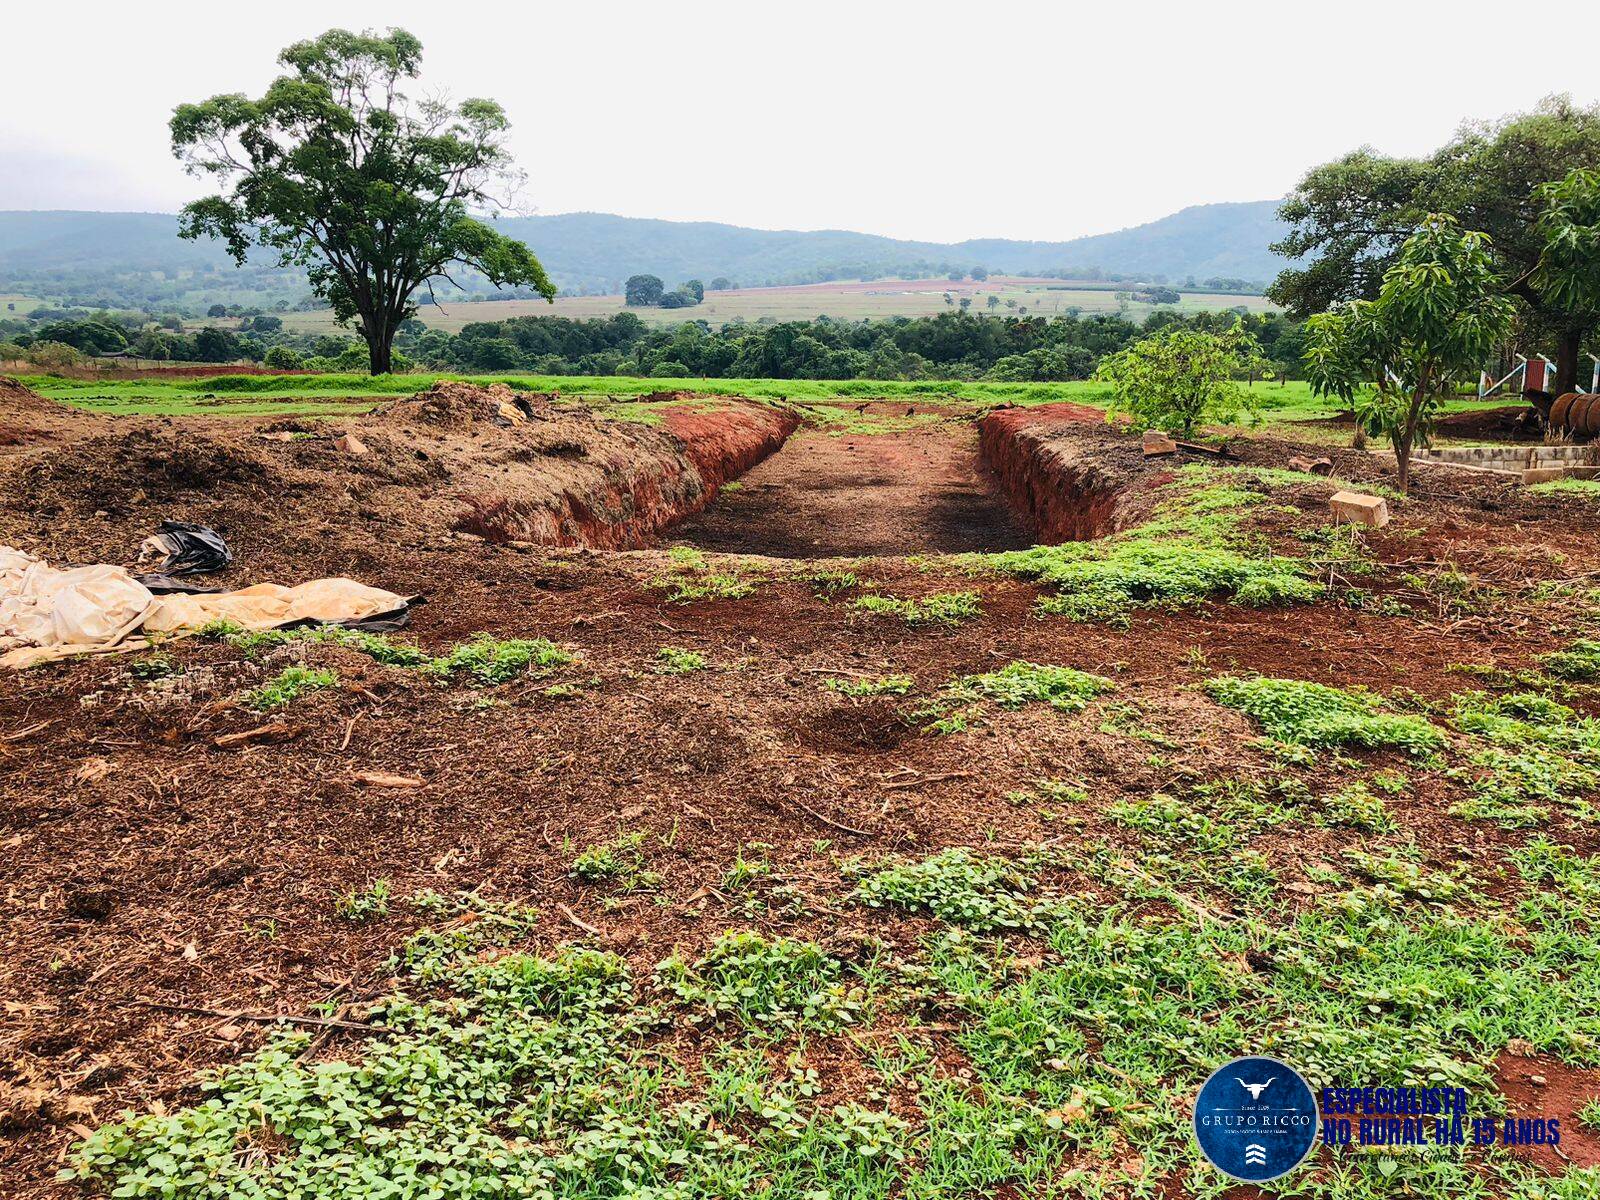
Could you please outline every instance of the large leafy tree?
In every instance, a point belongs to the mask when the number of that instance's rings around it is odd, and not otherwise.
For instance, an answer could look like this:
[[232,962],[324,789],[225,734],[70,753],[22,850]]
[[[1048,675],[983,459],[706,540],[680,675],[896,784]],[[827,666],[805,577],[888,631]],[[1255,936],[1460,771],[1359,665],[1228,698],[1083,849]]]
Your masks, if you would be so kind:
[[358,322],[374,374],[389,372],[394,333],[416,310],[418,292],[460,265],[477,270],[497,285],[528,285],[550,300],[556,291],[539,262],[523,243],[506,237],[470,214],[502,202],[518,180],[505,146],[508,122],[502,107],[490,100],[410,99],[402,89],[419,75],[422,46],[413,35],[396,28],[383,35],[335,30],[284,49],[278,60],[287,69],[258,100],[233,93],[178,107],[170,123],[173,150],[193,174],[216,179],[223,190],[185,206],[180,227],[183,237],[219,237],[242,266],[253,244],[275,252],[281,264],[305,267],[315,292],[329,301],[338,319]]
[[1600,106],[1580,107],[1565,97],[1551,97],[1533,111],[1496,122],[1469,124],[1434,155],[1420,159],[1390,158],[1365,148],[1309,172],[1278,211],[1291,228],[1273,249],[1300,262],[1281,273],[1267,294],[1298,318],[1321,312],[1343,301],[1375,298],[1408,236],[1433,213],[1451,213],[1465,228],[1486,233],[1505,289],[1516,301],[1523,336],[1536,346],[1554,343],[1557,351],[1556,392],[1575,390],[1583,344],[1600,328],[1600,312],[1574,303],[1570,294],[1549,287],[1538,271],[1549,236],[1540,219],[1545,207],[1541,187],[1576,167],[1600,163]]
[[1385,271],[1375,299],[1353,301],[1308,319],[1306,359],[1314,390],[1352,402],[1362,393],[1358,415],[1371,433],[1388,437],[1396,454],[1398,483],[1402,491],[1409,490],[1411,450],[1432,424],[1442,398],[1464,377],[1470,377],[1496,343],[1507,335],[1516,310],[1494,265],[1489,240],[1480,232],[1466,231],[1449,215],[1432,214],[1402,245],[1395,262]]

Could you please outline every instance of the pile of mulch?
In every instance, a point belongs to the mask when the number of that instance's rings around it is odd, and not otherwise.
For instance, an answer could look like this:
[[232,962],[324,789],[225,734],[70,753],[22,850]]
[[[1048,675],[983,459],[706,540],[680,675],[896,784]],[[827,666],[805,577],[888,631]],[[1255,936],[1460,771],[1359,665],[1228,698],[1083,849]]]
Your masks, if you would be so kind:
[[74,427],[80,427],[96,419],[92,416],[56,403],[36,393],[13,377],[0,375],[0,447],[21,446],[56,437]]
[[550,415],[555,394],[519,392],[504,384],[478,385],[456,381],[441,381],[430,388],[390,404],[380,411],[380,417],[390,421],[412,422],[435,426],[460,428],[487,421],[502,427],[515,426]]
[[163,519],[190,520],[216,529],[257,568],[304,576],[313,571],[354,575],[371,568],[374,544],[427,545],[463,532],[494,541],[608,548],[641,547],[655,530],[701,507],[719,484],[780,445],[792,423],[760,405],[725,399],[690,423],[626,421],[498,385],[444,383],[353,420],[103,417],[72,410],[12,386],[0,425],[16,424],[16,437],[0,440],[0,543],[18,544],[55,561],[116,561]]

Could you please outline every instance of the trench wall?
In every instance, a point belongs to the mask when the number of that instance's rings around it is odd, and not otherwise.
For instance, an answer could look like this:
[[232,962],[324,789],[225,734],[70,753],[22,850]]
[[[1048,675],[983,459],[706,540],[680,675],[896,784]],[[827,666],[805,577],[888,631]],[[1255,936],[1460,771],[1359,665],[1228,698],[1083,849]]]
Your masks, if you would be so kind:
[[1102,425],[1105,417],[1098,409],[1067,403],[998,409],[979,420],[981,456],[998,480],[1010,504],[1033,524],[1040,542],[1047,543],[1093,539],[1118,528],[1118,509],[1127,481],[1097,465],[1081,440],[1065,435],[1088,424]]
[[496,542],[527,541],[545,545],[618,549],[643,547],[657,531],[700,510],[714,498],[719,488],[781,448],[798,423],[794,417],[760,405],[734,402],[707,409],[675,408],[664,411],[657,426],[613,422],[603,436],[588,440],[580,460],[541,463],[544,486],[533,494],[511,495],[512,488],[464,496],[469,507],[454,527]]

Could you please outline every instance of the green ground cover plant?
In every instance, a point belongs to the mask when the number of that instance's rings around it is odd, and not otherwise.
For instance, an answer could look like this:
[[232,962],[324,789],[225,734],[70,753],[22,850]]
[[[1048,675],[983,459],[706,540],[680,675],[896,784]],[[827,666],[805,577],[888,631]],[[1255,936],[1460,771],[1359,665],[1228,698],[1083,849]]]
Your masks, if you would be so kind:
[[862,698],[880,695],[905,695],[911,691],[916,681],[909,675],[889,675],[884,677],[855,679],[825,678],[822,683],[823,689],[854,698]]
[[1249,476],[1237,470],[1190,465],[1182,469],[1147,522],[1101,539],[990,554],[957,556],[956,562],[978,569],[989,569],[1040,581],[1054,590],[1039,602],[1040,612],[1124,625],[1137,608],[1188,608],[1209,600],[1228,600],[1250,607],[1315,601],[1326,593],[1305,561],[1272,552],[1251,534],[1250,517],[1271,507],[1266,493],[1249,486]]
[[879,595],[862,596],[851,602],[851,608],[874,614],[896,616],[910,624],[930,624],[950,627],[978,617],[982,613],[980,597],[975,591],[944,592],[913,599]]
[[679,647],[663,646],[658,650],[655,671],[660,674],[673,675],[687,674],[707,669],[708,661],[702,654]]
[[1203,689],[1216,701],[1255,720],[1269,736],[1283,743],[1316,749],[1336,747],[1395,748],[1413,755],[1428,755],[1446,746],[1446,733],[1421,716],[1392,712],[1384,699],[1365,690],[1336,688],[1311,682],[1255,676],[1241,677],[1218,676],[1206,681]]
[[270,711],[290,705],[306,693],[331,687],[337,683],[337,673],[327,669],[292,666],[284,669],[258,687],[241,694],[240,701],[243,705],[260,712]]
[[[1256,906],[1234,921],[1154,919],[1139,901],[1042,888],[1048,855],[987,855],[963,848],[857,867],[846,903],[935,920],[936,927],[898,953],[848,961],[805,939],[728,928],[696,956],[673,954],[644,974],[613,953],[572,945],[539,956],[517,948],[538,929],[538,914],[512,901],[421,893],[406,906],[434,923],[405,939],[391,963],[398,985],[364,1017],[370,1031],[337,1048],[315,1048],[309,1031],[279,1032],[253,1056],[205,1076],[194,1105],[129,1113],[93,1132],[75,1147],[62,1176],[132,1200],[252,1195],[263,1200],[371,1200],[399,1195],[461,1200],[518,1195],[567,1200],[766,1196],[773,1200],[922,1200],[1011,1189],[1023,1196],[1219,1196],[1229,1184],[1198,1158],[1185,1107],[1213,1064],[1248,1051],[1292,1060],[1318,1086],[1356,1076],[1464,1086],[1488,1098],[1493,1060],[1516,1040],[1580,1066],[1600,1062],[1600,861],[1543,838],[1509,854],[1514,889],[1492,902],[1456,878],[1423,868],[1405,844],[1346,855],[1359,884],[1334,878],[1297,913]],[[1573,1167],[1553,1176],[1503,1153],[1429,1147],[1407,1155],[1332,1154],[1297,1172],[1290,1184],[1306,1200],[1389,1200],[1396,1195],[1578,1200],[1600,1188],[1600,1171]],[[1155,838],[1193,838],[1237,850],[1275,807],[1259,789],[1230,784],[1223,825],[1191,825],[1172,804],[1125,810],[1129,827]],[[830,1038],[855,1045],[860,1064],[849,1099],[826,1099],[815,1053]],[[939,1068],[928,1020],[959,1049],[966,1077]],[[696,1025],[696,1057],[658,1038],[680,1021]]]

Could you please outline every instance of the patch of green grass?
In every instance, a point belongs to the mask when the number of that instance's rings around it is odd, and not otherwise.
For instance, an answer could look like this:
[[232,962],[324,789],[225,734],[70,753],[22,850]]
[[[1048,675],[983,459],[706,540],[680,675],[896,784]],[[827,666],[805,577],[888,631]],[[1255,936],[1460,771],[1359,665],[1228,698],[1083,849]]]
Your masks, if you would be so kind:
[[342,919],[355,923],[363,923],[374,918],[387,915],[389,911],[390,885],[386,879],[378,879],[363,890],[352,889],[335,896],[334,913]]
[[[133,1200],[374,1200],[382,1195],[467,1200],[528,1196],[552,1200],[933,1199],[951,1196],[1217,1196],[1228,1184],[1200,1159],[1189,1121],[1193,1093],[1218,1063],[1251,1051],[1291,1061],[1318,1086],[1350,1078],[1408,1080],[1493,1094],[1491,1066],[1515,1038],[1577,1066],[1600,1063],[1600,861],[1540,839],[1509,856],[1522,898],[1491,902],[1397,847],[1350,859],[1367,884],[1342,883],[1294,913],[1255,904],[1226,921],[1126,904],[1105,889],[1039,898],[1041,864],[946,851],[923,863],[880,864],[857,881],[883,890],[856,900],[943,918],[917,949],[907,937],[847,962],[813,942],[738,929],[713,936],[698,959],[676,954],[638,978],[618,955],[571,947],[541,958],[518,947],[537,932],[531,910],[478,895],[412,897],[436,923],[406,939],[390,964],[398,989],[363,1012],[361,1036],[316,1043],[308,1032],[277,1032],[261,1051],[202,1077],[199,1103],[127,1113],[75,1146],[62,1179]],[[1508,1157],[1429,1146],[1409,1155],[1317,1156],[1283,1185],[1305,1200],[1590,1199],[1600,1179],[1594,1170],[1552,1175]],[[1164,845],[1195,833],[1228,845],[1227,831],[1187,825],[1182,810],[1140,812],[1141,834]],[[1231,785],[1215,795],[1242,836],[1254,792]]]
[[934,624],[952,627],[982,615],[981,598],[975,591],[960,591],[947,593],[936,593],[921,598],[909,599],[878,595],[861,596],[851,603],[851,608],[875,614],[896,616],[911,624]]
[[735,856],[735,860],[724,874],[720,885],[723,890],[736,891],[747,889],[758,880],[764,879],[772,875],[772,867],[764,853],[772,848],[764,842],[750,842],[740,847]]
[[1055,590],[1039,602],[1040,612],[1125,625],[1135,609],[1150,607],[1177,609],[1219,599],[1254,607],[1309,602],[1325,596],[1308,563],[1263,549],[1250,534],[1249,521],[1253,513],[1272,510],[1265,493],[1240,485],[1248,480],[1240,471],[1189,466],[1170,487],[1175,493],[1160,503],[1149,520],[1129,530],[1093,541],[1077,542],[992,554],[958,556],[956,561],[975,568],[992,569],[1045,583]]
[[1559,679],[1571,682],[1589,682],[1600,681],[1600,640],[1578,639],[1569,644],[1565,649],[1541,656],[1539,662],[1547,673]]
[[1600,479],[1592,479],[1586,480],[1566,478],[1526,486],[1523,490],[1526,494],[1541,496],[1571,496],[1594,499],[1600,502]]
[[1429,870],[1417,859],[1415,850],[1403,847],[1381,852],[1360,847],[1348,847],[1342,852],[1358,875],[1378,883],[1389,885],[1405,895],[1429,902],[1446,902],[1466,897],[1470,894],[1467,886],[1457,877]]
[[1577,1114],[1578,1122],[1587,1129],[1591,1131],[1600,1132],[1600,1096],[1590,1100],[1581,1107]]
[[680,675],[705,670],[708,666],[708,661],[702,654],[679,647],[663,646],[658,651],[655,671],[660,674],[671,675]]
[[531,934],[538,925],[538,910],[513,901],[495,901],[472,892],[449,897],[427,889],[408,898],[409,907],[435,918],[437,923],[411,934],[385,964],[386,969],[414,976],[419,982],[431,983],[452,978],[467,963],[507,949]]
[[416,646],[366,631],[329,625],[248,631],[231,622],[219,621],[207,626],[201,633],[243,650],[248,657],[257,658],[264,651],[289,644],[334,645],[357,651],[386,666],[419,670],[442,681],[462,674],[485,686],[504,683],[524,673],[540,674],[575,661],[572,655],[547,639],[502,639],[485,632],[453,647],[441,657],[432,657]]
[[613,839],[587,847],[573,859],[570,869],[571,876],[584,881],[614,883],[629,891],[651,890],[660,885],[660,875],[646,869],[646,860],[642,849],[646,836],[642,831],[620,835]]
[[1422,717],[1392,713],[1383,698],[1363,690],[1345,690],[1311,682],[1265,677],[1219,677],[1206,681],[1203,688],[1213,699],[1254,719],[1268,735],[1283,743],[1312,748],[1338,747],[1395,748],[1413,755],[1426,755],[1442,749],[1446,743],[1445,733]]
[[1152,849],[1136,861],[1102,852],[1087,864],[1092,873],[1113,882],[1143,879],[1145,894],[1154,899],[1178,899],[1179,890],[1218,886],[1238,898],[1257,905],[1272,899],[1277,877],[1263,855],[1247,846],[1250,830],[1246,822],[1234,820],[1226,804],[1206,805],[1188,803],[1161,792],[1147,797],[1120,802],[1107,809],[1107,815],[1118,824],[1142,833]]
[[768,939],[756,931],[730,931],[718,937],[703,956],[691,964],[674,955],[657,966],[657,982],[690,1009],[690,1019],[720,1020],[730,1016],[754,1031],[794,1028],[829,1029],[852,1023],[861,1009],[862,993],[845,982],[843,964],[813,943],[786,938]]
[[240,703],[254,710],[265,712],[289,705],[306,693],[331,687],[337,683],[337,674],[332,670],[291,665],[260,686],[241,695]]
[[1360,784],[1356,784],[1324,797],[1322,808],[1322,818],[1326,824],[1348,827],[1369,832],[1389,833],[1395,830],[1396,824],[1383,800]]
[[1600,810],[1585,796],[1600,787],[1600,720],[1578,716],[1574,710],[1538,693],[1514,693],[1494,698],[1477,691],[1456,696],[1452,724],[1471,737],[1466,768],[1457,768],[1452,774],[1467,778],[1473,794],[1451,809],[1463,817],[1491,820],[1510,828],[1526,828],[1538,824],[1557,806],[1583,819],[1600,820]]
[[755,582],[741,574],[712,571],[703,552],[688,546],[677,546],[670,549],[667,556],[670,564],[669,573],[652,579],[649,586],[667,591],[669,601],[683,603],[712,599],[741,599],[755,592]]
[[818,570],[803,574],[799,578],[810,585],[817,594],[829,597],[857,589],[863,580],[853,571],[839,569],[837,570]]
[[909,693],[914,685],[914,678],[908,675],[890,675],[878,678],[849,680],[837,678],[826,678],[821,682],[824,689],[855,698],[861,698],[880,695],[904,695]]
[[929,913],[949,922],[979,931],[1029,928],[1052,907],[1032,897],[1037,885],[1037,868],[1029,863],[982,855],[964,847],[953,847],[923,859],[893,863],[863,872],[851,895],[853,899],[872,908],[891,906]]
[[220,621],[207,626],[201,631],[202,635],[218,638],[254,657],[262,651],[293,643],[336,645],[355,650],[384,665],[405,668],[422,666],[430,661],[429,656],[416,646],[397,642],[385,635],[332,625],[303,626],[294,628],[248,631],[230,622]]
[[963,677],[953,684],[950,693],[954,698],[992,701],[1003,708],[1014,710],[1030,703],[1044,703],[1062,712],[1079,712],[1097,696],[1113,690],[1114,685],[1106,678],[1071,668],[1016,661],[995,672]]
[[732,574],[711,572],[700,576],[679,577],[656,584],[668,589],[668,599],[678,604],[702,600],[727,600],[744,598],[755,592],[755,584],[745,577]]
[[530,671],[537,673],[572,663],[574,656],[547,639],[501,639],[487,633],[480,633],[470,640],[455,647],[445,656],[428,661],[423,670],[442,679],[465,673],[482,686],[501,684]]

